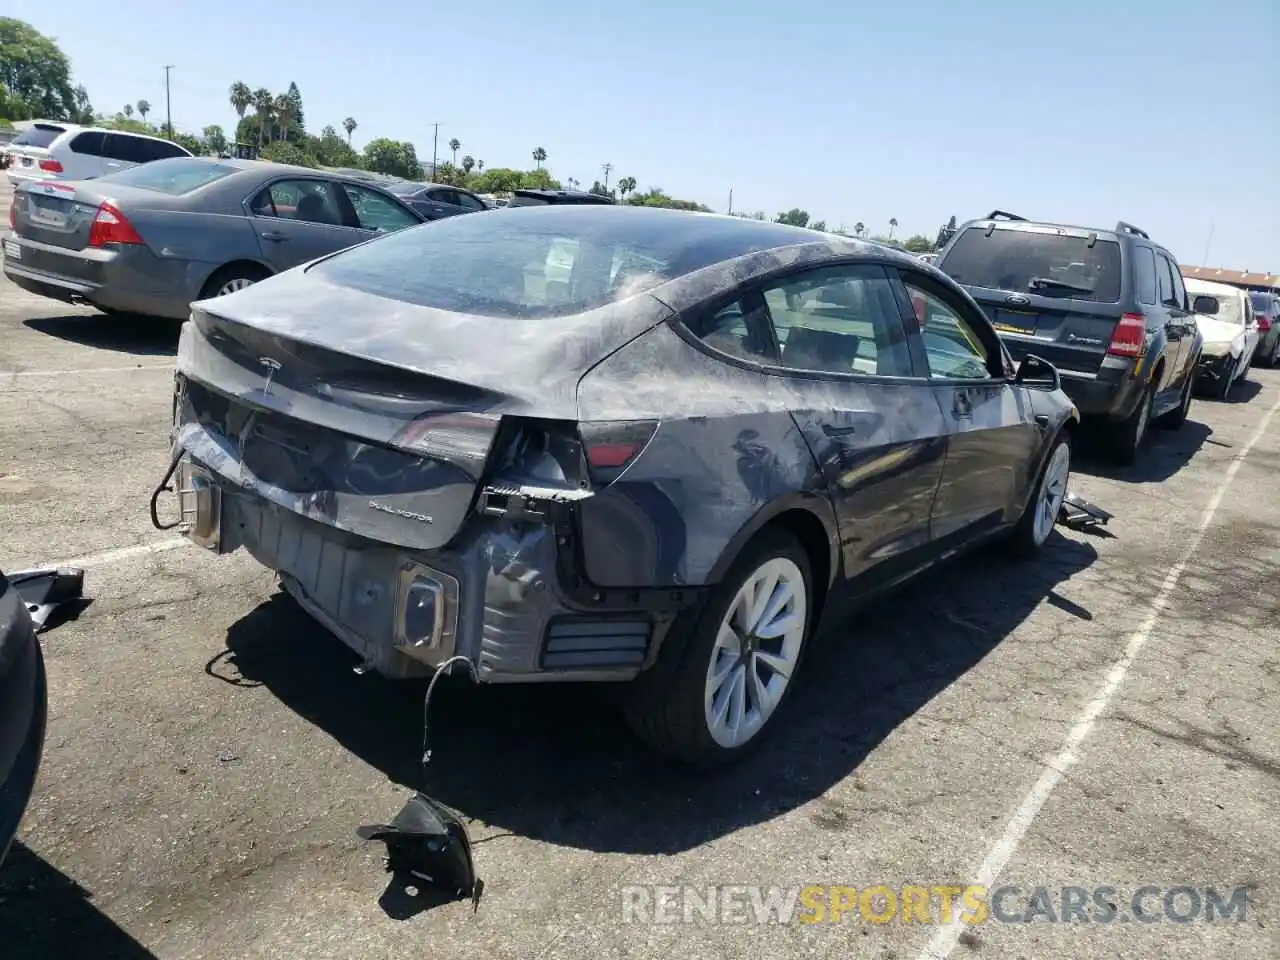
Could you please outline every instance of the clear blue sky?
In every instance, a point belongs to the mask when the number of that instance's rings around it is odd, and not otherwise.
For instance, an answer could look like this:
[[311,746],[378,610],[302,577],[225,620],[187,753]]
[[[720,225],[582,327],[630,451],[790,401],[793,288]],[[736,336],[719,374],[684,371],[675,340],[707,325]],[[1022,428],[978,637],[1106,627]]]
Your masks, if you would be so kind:
[[177,129],[197,131],[210,122],[235,127],[226,89],[235,79],[281,92],[294,80],[302,92],[307,124],[314,132],[351,114],[359,121],[356,144],[383,135],[414,142],[420,157],[432,156],[432,121],[440,120],[441,154],[451,136],[489,166],[531,166],[530,151],[544,145],[554,175],[590,183],[610,161],[615,173],[724,211],[732,185],[735,209],[770,213],[798,205],[833,226],[860,221],[880,234],[896,216],[900,234],[933,233],[948,216],[979,216],[996,207],[1038,217],[1109,226],[1121,218],[1145,227],[1186,263],[1201,263],[1213,224],[1212,265],[1280,271],[1280,16],[1277,0],[1218,0],[1212,3],[1082,0],[1052,4],[923,0],[896,4],[829,0],[649,2],[638,5],[507,0],[432,5],[406,0],[201,0],[7,0],[5,12],[56,38],[99,111],[147,98],[164,118],[163,64],[172,63],[172,111]]

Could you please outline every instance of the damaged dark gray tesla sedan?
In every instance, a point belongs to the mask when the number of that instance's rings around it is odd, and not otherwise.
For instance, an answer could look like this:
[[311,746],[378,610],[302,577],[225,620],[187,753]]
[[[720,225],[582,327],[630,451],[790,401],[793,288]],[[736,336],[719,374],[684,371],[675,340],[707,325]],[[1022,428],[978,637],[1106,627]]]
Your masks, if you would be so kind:
[[623,700],[637,732],[668,753],[697,763],[727,759],[753,745],[786,695],[830,590],[851,587],[866,598],[975,543],[1000,536],[1029,554],[1047,540],[1065,494],[1076,415],[1051,366],[1030,356],[1016,372],[982,312],[961,288],[926,263],[882,246],[746,219],[620,206],[542,206],[453,218],[378,239],[224,297],[195,303],[180,342],[175,403],[174,461],[185,535],[220,554],[245,547],[300,604],[363,657],[366,666],[391,677],[419,676],[452,656],[466,656],[480,681],[631,681]]

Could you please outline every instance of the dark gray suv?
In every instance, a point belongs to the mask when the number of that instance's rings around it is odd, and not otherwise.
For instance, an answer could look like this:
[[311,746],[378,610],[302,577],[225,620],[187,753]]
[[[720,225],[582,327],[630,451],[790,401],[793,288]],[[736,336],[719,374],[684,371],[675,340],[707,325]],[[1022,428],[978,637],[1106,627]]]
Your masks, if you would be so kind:
[[1133,462],[1153,419],[1174,428],[1185,422],[1202,344],[1175,256],[1136,227],[1120,221],[1110,230],[1033,221],[997,210],[988,217],[966,223],[950,238],[934,264],[962,285],[984,309],[1015,361],[1031,353],[1050,361],[1060,372],[1063,386],[1083,416],[1100,424],[1117,461]]

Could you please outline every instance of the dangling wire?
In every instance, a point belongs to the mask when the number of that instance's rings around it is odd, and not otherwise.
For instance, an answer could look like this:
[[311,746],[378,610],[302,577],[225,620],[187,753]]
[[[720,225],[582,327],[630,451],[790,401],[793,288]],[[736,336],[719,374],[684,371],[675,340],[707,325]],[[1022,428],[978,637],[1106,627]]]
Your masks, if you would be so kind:
[[424,698],[423,713],[422,764],[424,773],[430,761],[431,753],[429,742],[429,705],[437,682],[442,675],[451,672],[454,663],[462,663],[467,666],[469,675],[474,682],[480,683],[474,663],[466,655],[456,655],[444,661],[437,667],[433,674]]

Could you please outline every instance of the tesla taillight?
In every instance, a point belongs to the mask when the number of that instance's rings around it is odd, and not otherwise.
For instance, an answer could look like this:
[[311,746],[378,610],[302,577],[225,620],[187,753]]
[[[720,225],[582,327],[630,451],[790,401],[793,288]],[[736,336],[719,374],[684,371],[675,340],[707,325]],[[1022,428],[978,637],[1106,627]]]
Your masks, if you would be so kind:
[[145,243],[141,237],[123,214],[111,204],[104,202],[98,209],[90,230],[88,245],[92,247],[103,247],[110,244],[129,245],[137,245]]
[[1111,355],[1133,358],[1141,357],[1146,349],[1146,326],[1144,317],[1140,314],[1125,313],[1121,318],[1116,327],[1106,353]]

